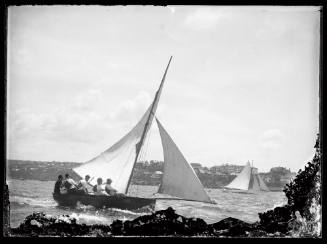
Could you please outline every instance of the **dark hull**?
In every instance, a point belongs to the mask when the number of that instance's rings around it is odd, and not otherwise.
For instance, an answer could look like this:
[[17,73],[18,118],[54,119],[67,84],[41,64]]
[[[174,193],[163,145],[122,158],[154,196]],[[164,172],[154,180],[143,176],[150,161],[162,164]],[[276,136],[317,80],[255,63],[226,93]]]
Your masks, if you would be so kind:
[[143,198],[133,197],[121,195],[113,196],[97,195],[93,195],[85,194],[87,195],[69,194],[53,194],[53,198],[59,205],[64,206],[75,206],[78,202],[84,205],[89,205],[93,206],[97,208],[115,208],[127,210],[135,210],[140,209],[145,207],[149,207],[150,209],[154,209],[156,200],[155,199]]

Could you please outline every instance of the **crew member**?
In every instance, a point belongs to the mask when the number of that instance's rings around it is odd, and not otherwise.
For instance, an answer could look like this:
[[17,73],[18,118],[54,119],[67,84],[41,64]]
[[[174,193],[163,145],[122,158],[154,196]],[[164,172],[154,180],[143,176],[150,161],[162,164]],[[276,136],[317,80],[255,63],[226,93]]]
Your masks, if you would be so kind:
[[59,175],[54,187],[54,193],[56,194],[60,194],[61,192],[60,193],[60,189],[62,186],[63,180],[63,176],[61,175]]
[[68,193],[76,193],[78,192],[77,187],[77,186],[76,182],[72,179],[68,173],[66,174],[65,175],[65,179],[63,183],[64,187],[66,188]]
[[97,185],[94,186],[93,189],[95,195],[109,195],[105,192],[105,188],[103,184],[102,183],[102,178],[98,178],[97,181]]
[[78,185],[78,189],[81,190],[82,190],[87,194],[88,194],[90,185],[92,187],[94,186],[89,182],[90,178],[90,177],[91,176],[87,175],[86,174],[85,179],[80,180]]
[[107,194],[113,196],[111,195],[115,195],[117,194],[117,190],[112,187],[111,185],[112,181],[111,179],[107,179],[107,181],[105,187],[105,191]]

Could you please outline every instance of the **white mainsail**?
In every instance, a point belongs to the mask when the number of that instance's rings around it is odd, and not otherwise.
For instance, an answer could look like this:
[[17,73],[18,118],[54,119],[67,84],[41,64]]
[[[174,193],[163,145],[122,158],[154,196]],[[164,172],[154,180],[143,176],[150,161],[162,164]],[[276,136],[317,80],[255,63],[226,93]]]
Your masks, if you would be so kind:
[[244,190],[248,190],[250,181],[251,173],[251,167],[249,162],[248,162],[241,172],[231,183],[224,187],[228,188]]
[[162,181],[158,193],[166,194],[188,200],[200,201],[205,202],[212,203],[210,198],[207,194],[202,185],[200,181],[196,175],[192,167],[186,160],[176,145],[161,124],[156,117],[157,124],[159,128],[163,149],[164,155],[164,169]]
[[131,175],[137,151],[136,150],[136,145],[140,140],[147,120],[150,112],[150,107],[135,127],[126,135],[120,140],[108,149],[102,153],[98,156],[78,167],[73,169],[76,173],[83,177],[88,174],[94,177],[91,183],[95,183],[97,178],[102,178],[104,182],[108,178],[112,179],[112,186],[119,192],[125,192],[126,190],[130,175]]
[[92,183],[94,184],[97,178],[102,178],[104,182],[108,178],[112,179],[112,185],[118,192],[127,193],[128,187],[129,186],[132,172],[145,137],[152,123],[154,115],[156,111],[167,71],[172,58],[171,56],[159,88],[156,94],[153,102],[141,119],[134,128],[115,144],[98,156],[80,166],[73,169],[77,174],[84,178],[85,175],[90,175],[93,179]]
[[259,174],[254,174],[251,167],[250,162],[248,162],[241,172],[231,183],[224,187],[229,188],[250,191],[269,191],[269,189],[266,185],[262,179]]

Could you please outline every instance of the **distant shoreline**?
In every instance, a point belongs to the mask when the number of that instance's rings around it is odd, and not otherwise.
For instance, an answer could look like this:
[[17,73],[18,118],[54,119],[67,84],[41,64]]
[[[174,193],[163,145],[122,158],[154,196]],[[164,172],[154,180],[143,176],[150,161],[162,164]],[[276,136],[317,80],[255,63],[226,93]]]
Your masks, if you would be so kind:
[[[12,160],[11,159],[7,161],[7,177],[12,179],[23,180],[55,181],[57,180],[58,175],[62,175],[69,173],[73,179],[79,180],[82,178],[71,169],[82,164],[83,163],[71,162],[58,162],[54,161],[50,162],[40,161]],[[159,161],[150,161],[150,163],[146,162],[141,162],[137,163],[134,169],[134,173],[132,179],[132,184],[137,185],[156,186],[160,184],[162,175],[160,174],[163,170],[163,162]],[[203,173],[195,170],[201,182],[205,188],[218,189],[223,187],[230,183],[236,176],[235,174],[223,174],[203,172]],[[276,179],[272,182],[265,181],[265,176],[263,179],[268,187],[272,191],[282,191],[286,183],[287,182],[281,182],[280,178],[283,177],[284,172],[273,173]],[[271,173],[259,173],[266,175],[271,178]]]
[[[23,180],[21,181],[27,180],[44,181],[48,181],[55,182],[55,180],[45,180],[31,179],[15,178],[7,177],[7,180]],[[279,187],[272,187],[268,189],[272,192],[282,192],[283,190],[283,188]],[[224,189],[224,187],[203,187],[208,190],[215,189]],[[160,186],[158,185],[154,185],[138,184],[134,183],[131,185],[138,186]]]

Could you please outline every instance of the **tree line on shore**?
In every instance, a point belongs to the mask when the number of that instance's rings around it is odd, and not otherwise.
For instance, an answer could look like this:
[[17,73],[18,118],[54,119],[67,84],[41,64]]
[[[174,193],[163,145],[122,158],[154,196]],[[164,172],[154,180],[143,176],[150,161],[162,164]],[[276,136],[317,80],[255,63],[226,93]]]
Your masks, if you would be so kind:
[[[44,162],[36,161],[14,160],[8,160],[7,175],[12,179],[18,179],[23,180],[27,179],[31,180],[50,181],[55,181],[60,174],[63,175],[68,172],[75,180],[79,180],[81,178],[71,169],[80,165],[82,163],[66,162]],[[132,178],[132,184],[139,185],[159,185],[161,181],[163,166],[163,161],[156,161],[152,160],[152,161],[139,162],[136,164]],[[225,173],[227,174],[202,173],[196,170],[198,176],[205,188],[220,188],[230,183],[237,175]],[[264,176],[263,178],[268,187],[275,190],[282,190],[286,183],[280,180],[284,175],[288,173],[288,170],[282,167],[277,167],[266,173],[260,173]],[[269,177],[270,181],[265,180]]]

